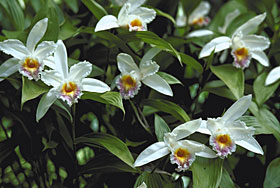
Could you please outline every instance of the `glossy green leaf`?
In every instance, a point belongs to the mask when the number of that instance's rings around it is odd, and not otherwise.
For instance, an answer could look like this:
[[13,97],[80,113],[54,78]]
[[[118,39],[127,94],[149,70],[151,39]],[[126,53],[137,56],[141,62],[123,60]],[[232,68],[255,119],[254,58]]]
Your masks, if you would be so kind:
[[63,118],[57,113],[56,112],[56,116],[58,127],[58,129],[60,134],[64,140],[66,144],[69,148],[73,150],[73,140],[67,127],[64,121],[63,122]]
[[65,0],[66,3],[71,9],[74,13],[77,13],[79,9],[78,8],[78,0]]
[[96,1],[92,0],[82,0],[83,4],[90,10],[95,17],[99,20],[104,16],[108,14],[104,8],[99,4]]
[[24,28],[24,16],[23,12],[21,8],[16,0],[5,0],[5,1],[7,4],[7,9],[11,17],[13,23],[17,31],[18,30],[23,30]]
[[166,100],[158,99],[147,99],[143,101],[144,106],[145,105],[151,106],[154,108],[159,110],[170,114],[173,116],[177,119],[183,122],[189,121],[190,119],[186,112],[178,105],[172,102]]
[[210,68],[213,73],[220,79],[225,83],[237,100],[243,96],[244,90],[244,74],[242,69],[239,69],[234,67],[230,64],[224,64],[226,65],[215,66],[211,66]]
[[276,158],[272,161],[270,163],[267,168],[264,182],[263,187],[266,188],[276,188],[280,187],[280,157]]
[[201,64],[194,58],[181,52],[179,53],[182,59],[182,62],[187,65],[198,71],[200,73],[204,72],[203,71],[203,68]]
[[229,174],[225,168],[223,168],[222,176],[221,181],[219,187],[220,188],[235,188],[235,186]]
[[207,91],[216,95],[234,100],[236,99],[235,97],[229,89],[225,85],[221,80],[213,80],[215,81],[211,81],[207,83],[206,83],[203,89],[203,91]]
[[102,147],[106,149],[124,162],[130,166],[134,168],[133,166],[134,162],[134,160],[128,148],[126,145],[124,145],[126,144],[116,137],[108,134],[102,133],[92,133],[76,138],[76,143],[79,144],[84,144],[95,147],[96,146]]
[[42,151],[44,151],[48,149],[52,149],[57,147],[58,143],[54,141],[51,140],[45,144],[45,146]]
[[111,91],[104,93],[100,93],[86,92],[82,95],[82,99],[88,99],[96,101],[101,103],[108,104],[112,105],[121,109],[125,115],[125,111],[124,109],[121,94],[120,96],[119,92],[112,92]]
[[183,85],[179,80],[170,74],[163,72],[157,72],[157,74],[161,76],[166,82],[167,80],[167,83],[171,85],[174,84],[179,84]]
[[266,86],[265,85],[265,81],[268,73],[267,72],[263,72],[265,73],[260,74],[255,80],[253,85],[254,93],[256,97],[256,102],[257,100],[258,105],[262,105],[264,103],[273,95],[275,91],[278,87],[279,86],[279,82],[274,82],[276,83]]
[[193,164],[192,164],[191,168],[193,175],[193,187],[196,188],[200,188],[204,187],[211,188],[217,188],[220,184],[222,176],[223,166],[222,168],[223,160],[219,159],[220,158],[212,159],[205,158],[199,157],[198,156]]
[[169,127],[166,123],[161,117],[156,114],[155,115],[154,123],[155,127],[155,133],[157,137],[158,142],[159,141],[163,141],[164,139],[165,132],[166,133],[171,132],[171,131]]
[[162,50],[158,48],[150,48],[145,54],[142,58],[140,62],[140,64],[143,62],[150,60],[151,60]]
[[176,22],[172,16],[167,13],[164,12],[158,9],[154,8],[153,8],[156,12],[157,16],[162,16],[166,18],[171,21],[175,26]]
[[22,79],[22,91],[21,104],[21,108],[24,104],[24,103],[39,96],[40,95],[48,91],[49,89],[43,82],[39,81],[30,80],[27,78],[23,76]]

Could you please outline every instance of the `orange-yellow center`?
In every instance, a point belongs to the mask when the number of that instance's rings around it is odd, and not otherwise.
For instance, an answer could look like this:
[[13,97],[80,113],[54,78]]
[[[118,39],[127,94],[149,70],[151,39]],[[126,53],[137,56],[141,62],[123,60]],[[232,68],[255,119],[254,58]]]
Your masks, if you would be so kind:
[[238,60],[239,61],[240,61],[247,57],[248,55],[248,50],[246,48],[242,47],[243,48],[239,48],[235,50],[235,54]]
[[138,19],[135,19],[131,21],[130,24],[132,27],[141,27],[142,26],[142,22]]
[[199,18],[194,20],[192,23],[192,24],[196,25],[194,24],[198,24],[202,25],[204,21],[204,18],[202,17]]
[[39,68],[40,64],[39,63],[36,59],[30,58],[28,58],[30,57],[26,58],[22,66],[27,70],[31,71],[31,72],[35,71]]
[[230,136],[228,134],[225,134],[217,136],[217,138],[216,139],[220,146],[225,147],[226,146],[230,146],[232,143]]
[[121,81],[123,85],[125,90],[128,91],[130,89],[135,87],[136,85],[136,80],[129,75],[124,75],[121,79]]
[[189,158],[190,154],[187,150],[182,148],[178,148],[178,150],[177,148],[174,154],[179,161],[183,163],[185,160]]
[[66,82],[68,83],[64,83],[62,87],[61,92],[65,95],[74,95],[75,92],[77,88],[77,85],[75,83],[71,82]]

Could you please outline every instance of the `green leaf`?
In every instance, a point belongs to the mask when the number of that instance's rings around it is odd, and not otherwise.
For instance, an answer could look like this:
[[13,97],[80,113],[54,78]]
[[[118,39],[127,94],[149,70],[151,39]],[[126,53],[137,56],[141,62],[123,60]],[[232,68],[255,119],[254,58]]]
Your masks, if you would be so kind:
[[280,187],[280,157],[277,158],[270,162],[267,169],[265,178],[263,187],[266,188],[276,188]]
[[48,149],[52,149],[57,147],[58,143],[54,141],[50,140],[52,141],[47,142],[45,145],[45,146],[42,151],[44,151]]
[[267,129],[265,124],[264,126],[255,116],[242,116],[238,119],[246,123],[246,126],[253,127],[255,128],[255,132],[254,135],[263,134],[273,134],[272,130]]
[[166,100],[158,99],[147,99],[143,101],[144,106],[145,105],[151,106],[154,108],[159,110],[170,114],[176,118],[177,119],[183,122],[186,122],[190,120],[189,116],[186,113],[180,106],[172,102]]
[[23,30],[24,28],[24,16],[23,12],[21,8],[16,0],[6,0],[8,11],[12,19],[12,21],[17,31],[18,30]]
[[158,75],[162,77],[166,82],[167,80],[167,83],[171,85],[174,84],[179,84],[183,85],[178,79],[171,75],[167,73],[163,72],[157,72]]
[[156,12],[157,16],[162,16],[168,19],[175,25],[176,23],[175,19],[170,15],[169,14],[162,11],[158,9],[154,8],[153,8]]
[[73,141],[69,131],[63,120],[61,116],[58,112],[56,112],[56,116],[58,127],[59,132],[60,134],[64,140],[66,144],[69,148],[73,150]]
[[93,0],[82,0],[82,2],[92,13],[95,17],[99,20],[104,16],[108,14],[104,8],[95,1]]
[[182,62],[187,65],[198,71],[200,73],[204,72],[203,71],[203,68],[201,64],[194,58],[181,52],[179,53],[182,59]]
[[88,99],[96,101],[101,103],[108,104],[115,106],[121,109],[125,115],[125,111],[124,109],[121,94],[120,96],[119,92],[114,92],[108,91],[110,92],[102,93],[84,92],[84,93],[81,98],[84,99]]
[[126,145],[124,145],[126,144],[116,137],[108,134],[102,133],[92,133],[76,138],[76,143],[79,144],[83,143],[84,144],[94,147],[98,146],[106,149],[124,162],[133,168],[134,160],[128,148]]
[[242,69],[239,69],[234,67],[230,64],[224,64],[226,65],[214,66],[210,66],[211,71],[219,78],[224,82],[231,91],[237,100],[243,96],[244,90],[244,74]]
[[164,139],[165,132],[166,133],[171,132],[171,131],[169,127],[166,123],[161,117],[156,114],[155,115],[154,123],[155,127],[155,133],[157,137],[158,142],[159,141],[163,141]]
[[78,1],[76,0],[65,0],[66,3],[74,13],[77,13],[78,11]]
[[235,188],[235,186],[229,174],[225,168],[223,168],[222,176],[221,181],[219,187],[220,188]]
[[225,85],[221,80],[213,80],[215,81],[211,81],[207,83],[206,83],[203,89],[203,91],[207,91],[216,95],[234,100],[236,99],[235,97],[229,89]]
[[255,97],[256,95],[256,100],[259,106],[260,104],[260,106],[264,103],[273,95],[275,91],[278,87],[279,86],[279,82],[277,82],[268,86],[265,86],[265,80],[267,76],[268,73],[267,72],[263,72],[262,74],[258,76],[254,82],[253,86]]
[[197,1],[191,0],[181,0],[180,2],[182,3],[183,7],[183,9],[186,15],[190,15],[193,10],[200,4],[201,0],[195,0]]
[[191,168],[193,175],[193,187],[196,188],[218,188],[219,185],[221,181],[223,168],[222,169],[223,160],[222,160],[218,158],[214,159],[203,158],[201,157],[197,157],[195,161],[192,165]]
[[39,81],[30,80],[27,78],[23,76],[22,77],[22,91],[21,104],[21,108],[23,107],[24,103],[39,96],[40,95],[48,91],[49,91],[49,89],[43,82]]
[[143,62],[145,62],[149,60],[151,60],[162,50],[158,48],[150,48],[145,54],[142,58],[140,62],[140,64]]

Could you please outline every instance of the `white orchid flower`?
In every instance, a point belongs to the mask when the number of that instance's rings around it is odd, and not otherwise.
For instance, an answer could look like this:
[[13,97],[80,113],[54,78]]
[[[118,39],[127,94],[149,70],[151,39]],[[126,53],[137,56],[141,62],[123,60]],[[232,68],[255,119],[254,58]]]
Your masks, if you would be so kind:
[[246,112],[249,107],[251,103],[252,95],[248,95],[241,98],[232,105],[225,113],[222,117],[216,118],[208,118],[207,121],[203,121],[200,128],[197,131],[202,133],[211,135],[209,140],[210,144],[217,153],[218,157],[224,158],[236,151],[236,145],[243,147],[248,150],[259,154],[263,154],[263,151],[261,147],[258,143],[253,137],[255,129],[252,127],[247,127],[243,121],[237,120],[239,118]]
[[194,161],[196,156],[204,157],[209,158],[213,158],[217,157],[215,153],[209,148],[203,144],[195,141],[189,140],[179,140],[186,137],[190,135],[195,132],[199,128],[202,121],[201,119],[196,119],[198,120],[193,120],[185,123],[177,127],[170,133],[166,133],[164,137],[164,141],[154,143],[141,152],[137,158],[134,164],[135,168],[146,164],[163,157],[170,153],[170,163],[178,165],[177,171],[184,171],[188,169]]
[[278,80],[279,80],[280,76],[280,66],[273,68],[269,73],[266,79],[265,84],[265,85],[269,85],[272,84]]
[[188,19],[188,24],[191,25],[197,25],[201,26],[208,25],[210,21],[210,18],[206,16],[209,12],[211,7],[210,3],[206,1],[202,1],[198,6],[198,7],[193,10]]
[[56,44],[52,41],[43,41],[36,47],[37,43],[41,40],[45,33],[47,29],[48,22],[48,18],[44,18],[36,23],[31,30],[29,34],[27,39],[26,46],[20,41],[16,39],[10,39],[0,42],[0,50],[7,54],[15,57],[8,60],[0,66],[0,81],[2,81],[3,77],[7,77],[14,73],[18,71],[29,79],[39,80],[40,76],[39,76],[43,69],[45,64],[44,60],[51,55],[52,55],[56,48]]
[[256,35],[248,34],[253,31],[257,28],[260,23],[262,23],[266,16],[266,12],[262,14],[254,17],[236,29],[231,38],[226,36],[222,36],[215,38],[205,45],[199,55],[199,58],[208,57],[214,49],[215,53],[229,48],[233,49],[231,53],[234,58],[233,65],[238,68],[245,68],[249,66],[251,58],[255,59],[264,66],[268,66],[269,62],[268,58],[263,51],[269,47],[270,43],[269,39],[267,37]]
[[47,70],[43,72],[41,80],[46,84],[54,87],[42,97],[40,101],[37,109],[36,118],[37,121],[43,117],[47,111],[57,98],[59,98],[66,102],[70,107],[73,103],[77,103],[82,94],[82,91],[87,91],[92,92],[103,93],[110,90],[109,86],[103,82],[96,79],[90,78],[85,78],[90,74],[92,70],[92,65],[86,61],[77,63],[71,67],[69,72],[68,68],[67,55],[66,48],[63,42],[60,39],[57,43],[57,49],[54,54],[55,70]]
[[124,27],[129,29],[129,31],[146,31],[147,29],[147,24],[154,20],[156,15],[156,12],[152,9],[143,7],[139,7],[143,4],[144,4],[145,0],[128,0],[122,7],[118,15],[118,18],[112,15],[107,15],[101,18],[97,24],[95,30],[95,32],[99,31],[106,30],[113,28]]
[[159,69],[159,65],[155,61],[149,60],[142,60],[140,63],[140,67],[137,66],[133,59],[130,55],[124,53],[120,53],[117,57],[117,64],[118,68],[121,73],[121,75],[117,78],[116,83],[121,95],[125,99],[133,98],[138,92],[141,86],[141,82],[153,89],[161,93],[169,96],[173,96],[173,93],[168,83],[156,73]]

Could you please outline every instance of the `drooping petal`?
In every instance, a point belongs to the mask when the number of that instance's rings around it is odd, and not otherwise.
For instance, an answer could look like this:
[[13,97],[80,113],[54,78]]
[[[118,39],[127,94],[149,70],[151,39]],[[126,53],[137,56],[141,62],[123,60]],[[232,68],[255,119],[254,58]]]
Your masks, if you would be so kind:
[[31,30],[28,36],[26,44],[27,48],[31,51],[29,52],[33,52],[37,43],[41,40],[45,33],[47,29],[48,23],[48,18],[44,18],[36,23]]
[[189,17],[188,21],[190,24],[194,21],[193,20],[197,19],[201,17],[203,17],[209,13],[211,7],[210,3],[206,1],[202,1],[198,6],[198,7],[193,10]]
[[203,29],[199,30],[197,30],[190,32],[187,36],[187,38],[198,37],[200,37],[212,35],[214,34],[211,30]]
[[196,131],[204,134],[211,135],[211,133],[207,127],[207,121],[203,120],[202,119],[200,126]]
[[52,56],[50,56],[48,57],[43,60],[43,64],[46,66],[47,66],[52,69],[56,69],[55,60],[54,62],[54,57]]
[[95,28],[95,32],[106,30],[119,27],[118,21],[116,17],[112,15],[107,15],[103,17],[98,21],[98,22]]
[[235,9],[235,10],[227,14],[225,20],[223,27],[218,27],[219,32],[220,32],[224,34],[225,34],[228,26],[236,17],[240,15],[240,11],[237,9]]
[[277,81],[280,77],[280,66],[279,66],[277,67],[276,67],[270,71],[266,79],[265,84],[266,85],[272,84],[273,83]]
[[66,48],[62,40],[58,40],[57,43],[57,48],[54,54],[54,59],[56,66],[56,70],[61,74],[63,78],[67,78],[68,76],[68,70],[67,53]]
[[223,121],[226,122],[232,122],[239,118],[240,117],[246,112],[249,107],[251,103],[252,97],[252,95],[246,95],[248,96],[244,96],[234,103],[225,113],[222,118]]
[[251,127],[247,127],[245,123],[241,121],[236,121],[226,126],[230,133],[233,140],[234,139],[236,141],[247,139],[247,138],[252,136],[254,134],[255,130],[255,128]]
[[140,73],[140,71],[138,67],[135,63],[133,59],[130,55],[123,53],[119,53],[121,54],[118,54],[117,58],[117,62],[118,68],[121,73],[129,73],[133,71]]
[[55,52],[57,45],[52,41],[44,41],[38,45],[33,55],[38,58],[39,62],[40,61],[51,55]]
[[152,74],[154,75],[148,76],[142,80],[143,83],[149,87],[161,93],[169,96],[173,96],[173,93],[171,88],[167,82],[162,78],[158,75],[156,74]]
[[252,51],[251,54],[252,54],[252,58],[255,59],[264,66],[267,66],[265,67],[269,66],[269,60],[266,54],[262,51]]
[[45,70],[45,71],[41,73],[41,79],[46,85],[55,87],[59,87],[63,82],[63,78],[61,74],[55,70]]
[[71,67],[69,73],[68,79],[74,81],[74,80],[76,81],[80,81],[84,78],[86,77],[91,73],[92,69],[92,64],[86,61],[82,61],[84,62],[80,62],[72,66]]
[[242,25],[236,29],[232,36],[234,36],[240,34],[246,35],[248,34],[259,26],[264,20],[266,16],[266,12],[263,12],[265,13],[256,16],[252,18]]
[[215,48],[215,53],[226,49],[230,48],[231,44],[232,44],[231,39],[231,38],[224,36],[220,36],[222,37],[218,37],[212,40],[204,46],[199,55],[199,58],[208,57]]
[[99,80],[91,78],[84,78],[82,81],[82,90],[85,91],[93,92],[102,93],[109,91],[110,91],[110,87],[105,83]]
[[134,13],[134,11],[138,9],[140,6],[144,4],[146,0],[128,0],[127,2],[131,4],[131,6],[129,10],[129,13]]
[[22,42],[16,39],[9,39],[2,42],[0,42],[0,50],[7,54],[12,56],[16,58],[21,60],[25,58],[26,56],[30,56],[31,53],[30,52],[25,46]]
[[48,110],[51,106],[56,100],[57,98],[54,90],[52,88],[48,93],[44,94],[39,103],[38,108],[37,106],[36,116],[36,120],[37,122],[46,114]]
[[19,67],[19,63],[18,65],[19,60],[15,58],[11,58],[7,60],[2,64],[0,66],[0,82],[4,80],[5,78],[6,77],[7,77],[18,71]]
[[242,37],[241,38],[241,39],[247,48],[248,48],[252,51],[262,51],[268,48],[270,44],[270,42],[268,38],[263,36],[255,35],[246,35]]
[[197,131],[200,126],[202,122],[202,118],[190,121],[187,122],[178,126],[174,129],[173,128],[172,134],[173,132],[176,136],[176,140],[179,140],[188,136]]
[[151,145],[141,152],[137,158],[134,164],[135,167],[137,167],[141,166],[158,159],[165,156],[166,155],[170,153],[167,146],[166,146],[164,142],[158,142]]
[[154,75],[157,71],[158,73],[159,67],[159,66],[155,61],[149,60],[145,62],[141,61],[140,66],[140,70],[142,75],[142,79],[143,79],[148,76]]
[[213,152],[213,150],[206,146],[205,147],[202,151],[196,153],[196,155],[201,157],[208,158],[216,158],[217,156],[215,152]]
[[252,137],[248,137],[246,140],[236,141],[236,144],[246,149],[255,153],[257,153],[263,155],[263,151],[262,148],[256,140]]
[[144,7],[139,7],[141,8],[137,8],[133,13],[135,15],[139,16],[143,22],[148,23],[149,23],[155,19],[156,15],[156,11],[152,9]]

